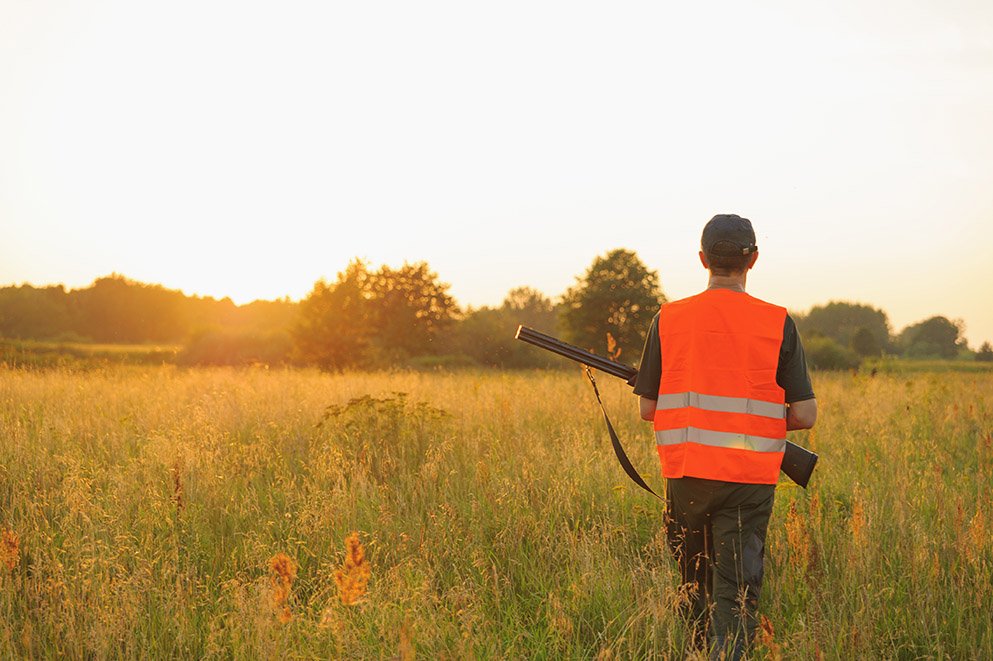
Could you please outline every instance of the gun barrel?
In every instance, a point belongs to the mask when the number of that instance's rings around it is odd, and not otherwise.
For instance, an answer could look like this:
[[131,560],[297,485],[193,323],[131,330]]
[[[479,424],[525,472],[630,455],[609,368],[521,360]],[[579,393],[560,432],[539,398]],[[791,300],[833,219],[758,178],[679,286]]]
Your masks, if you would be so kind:
[[638,371],[630,366],[615,362],[587,351],[525,326],[519,325],[515,338],[570,359],[623,379],[633,386]]

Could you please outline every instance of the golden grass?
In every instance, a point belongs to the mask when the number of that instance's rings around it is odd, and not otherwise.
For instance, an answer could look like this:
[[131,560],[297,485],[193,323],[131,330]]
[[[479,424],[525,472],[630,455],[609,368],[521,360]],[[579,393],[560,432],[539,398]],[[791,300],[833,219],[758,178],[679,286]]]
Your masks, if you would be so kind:
[[[84,372],[0,370],[0,658],[150,658],[414,658],[682,658],[689,645],[677,612],[682,599],[661,531],[661,507],[628,482],[615,460],[582,373],[322,374],[313,371],[185,370],[168,367],[118,367]],[[814,375],[822,414],[816,431],[795,436],[822,456],[809,491],[781,483],[768,539],[766,578],[761,604],[768,634],[760,655],[787,658],[991,658],[993,428],[993,375],[980,373],[877,375]],[[637,420],[635,399],[622,383],[601,379],[603,395],[632,459],[655,486],[660,483],[650,427]]]

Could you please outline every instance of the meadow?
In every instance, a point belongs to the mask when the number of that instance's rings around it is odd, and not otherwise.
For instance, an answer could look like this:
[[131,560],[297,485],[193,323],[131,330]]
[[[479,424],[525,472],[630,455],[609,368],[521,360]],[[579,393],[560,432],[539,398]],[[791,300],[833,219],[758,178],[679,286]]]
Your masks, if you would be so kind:
[[[125,365],[87,369],[0,369],[0,658],[402,658],[684,658],[690,649],[677,609],[683,598],[661,529],[662,505],[630,483],[614,459],[593,395],[581,372],[325,373],[310,370],[210,369]],[[791,436],[822,455],[809,490],[781,481],[769,535],[761,610],[767,621],[758,658],[993,658],[993,395],[992,373],[814,374],[821,416],[816,429]],[[632,459],[652,485],[662,486],[650,426],[636,418],[636,399],[625,385],[604,375],[599,380],[606,404]]]

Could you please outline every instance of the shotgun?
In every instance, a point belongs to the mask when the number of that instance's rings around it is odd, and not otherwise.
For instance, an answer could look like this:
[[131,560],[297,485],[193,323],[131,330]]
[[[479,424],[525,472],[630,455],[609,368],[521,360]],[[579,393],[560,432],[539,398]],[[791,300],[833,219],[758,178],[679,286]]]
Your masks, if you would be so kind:
[[[515,338],[605,373],[625,380],[629,386],[634,386],[638,371],[633,367],[607,359],[543,333],[522,325],[519,325]],[[783,473],[801,487],[806,488],[817,461],[818,455],[787,440],[781,468]]]

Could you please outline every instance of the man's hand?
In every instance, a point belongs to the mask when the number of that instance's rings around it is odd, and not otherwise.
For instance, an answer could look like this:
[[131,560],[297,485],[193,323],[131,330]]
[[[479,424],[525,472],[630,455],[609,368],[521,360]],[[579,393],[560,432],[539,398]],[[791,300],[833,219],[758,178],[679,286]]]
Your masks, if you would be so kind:
[[817,407],[816,398],[790,403],[787,410],[787,431],[795,430],[808,429],[813,427],[816,421],[817,415]]
[[640,415],[642,420],[650,422],[654,420],[654,417],[657,406],[657,400],[644,397],[640,397]]

